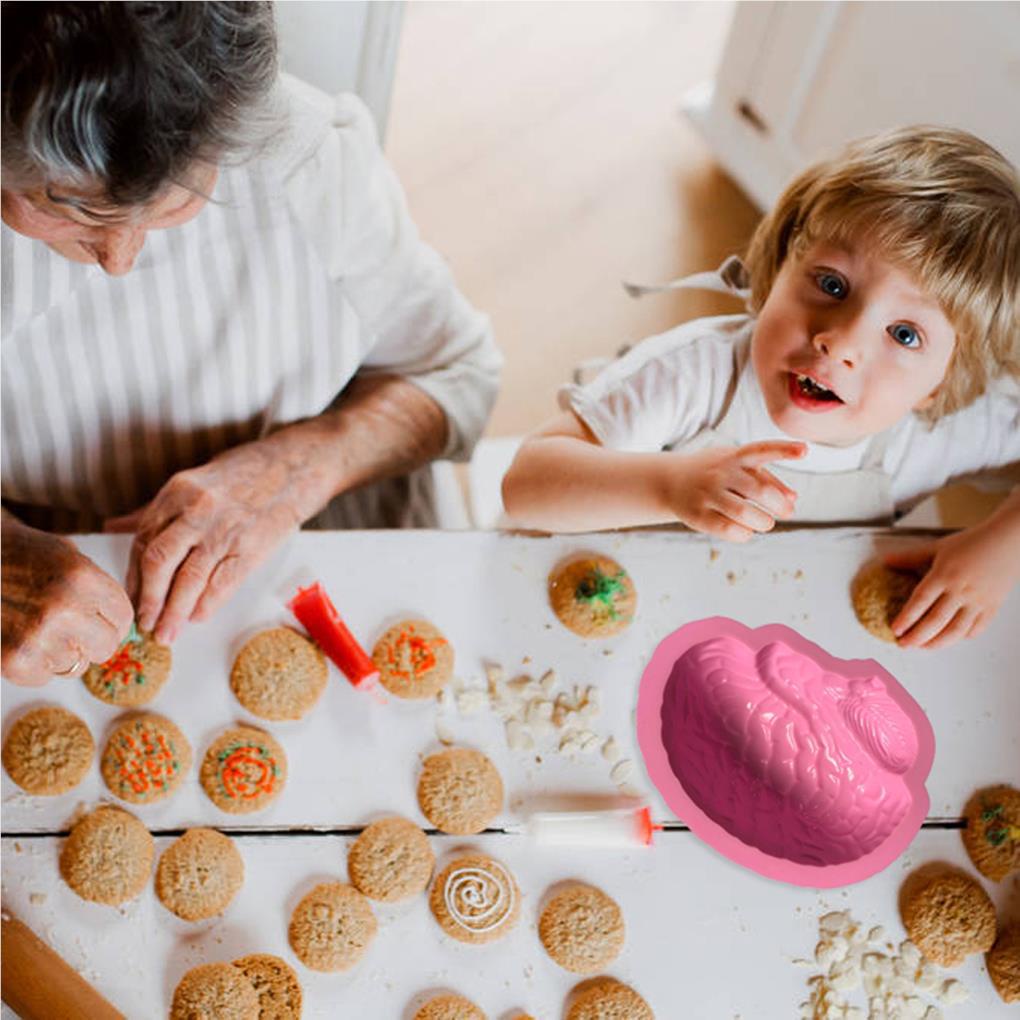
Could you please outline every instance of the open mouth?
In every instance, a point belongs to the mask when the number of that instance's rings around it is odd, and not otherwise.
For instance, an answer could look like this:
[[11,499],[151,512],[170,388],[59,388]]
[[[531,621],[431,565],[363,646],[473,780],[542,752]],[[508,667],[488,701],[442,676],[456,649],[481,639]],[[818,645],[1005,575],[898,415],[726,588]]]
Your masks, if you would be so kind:
[[789,373],[789,390],[792,401],[799,407],[812,411],[833,409],[843,405],[844,401],[833,391],[809,376],[797,373]]

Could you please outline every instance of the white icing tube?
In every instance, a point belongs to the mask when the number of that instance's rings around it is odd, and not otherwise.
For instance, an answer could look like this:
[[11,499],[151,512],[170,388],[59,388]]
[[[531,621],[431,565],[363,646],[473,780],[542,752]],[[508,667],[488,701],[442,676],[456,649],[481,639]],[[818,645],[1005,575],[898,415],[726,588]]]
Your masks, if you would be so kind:
[[531,815],[523,825],[506,827],[506,831],[529,835],[540,845],[576,845],[614,847],[648,846],[652,844],[654,830],[661,830],[662,826],[652,822],[650,808],[646,807],[588,812],[542,812]]

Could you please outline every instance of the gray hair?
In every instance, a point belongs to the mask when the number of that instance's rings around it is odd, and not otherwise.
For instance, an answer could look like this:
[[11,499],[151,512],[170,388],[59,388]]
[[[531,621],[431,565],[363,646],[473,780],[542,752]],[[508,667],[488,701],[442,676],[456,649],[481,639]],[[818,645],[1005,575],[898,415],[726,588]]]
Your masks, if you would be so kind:
[[2,7],[2,163],[6,186],[101,188],[98,203],[124,207],[145,203],[171,183],[187,183],[187,173],[194,164],[246,157],[268,141],[277,127],[269,98],[278,71],[273,6],[267,2],[62,2],[3,2]]

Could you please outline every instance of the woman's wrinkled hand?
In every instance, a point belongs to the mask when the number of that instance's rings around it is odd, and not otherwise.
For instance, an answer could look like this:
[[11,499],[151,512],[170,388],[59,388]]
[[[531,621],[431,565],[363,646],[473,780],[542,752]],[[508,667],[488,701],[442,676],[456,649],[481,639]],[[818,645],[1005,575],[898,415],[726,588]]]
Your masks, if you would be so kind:
[[126,581],[127,592],[135,604],[139,628],[152,631],[159,642],[172,643],[185,622],[206,619],[227,600],[247,575],[311,514],[302,512],[304,465],[299,446],[279,433],[273,437],[235,447],[202,466],[181,471],[167,481],[150,503],[128,515],[106,521],[107,532],[134,532]]
[[29,527],[5,515],[2,528],[2,674],[12,682],[24,685],[40,685],[55,675],[81,675],[91,662],[102,662],[110,657],[128,632],[134,615],[131,604],[121,585],[83,554],[67,539]]

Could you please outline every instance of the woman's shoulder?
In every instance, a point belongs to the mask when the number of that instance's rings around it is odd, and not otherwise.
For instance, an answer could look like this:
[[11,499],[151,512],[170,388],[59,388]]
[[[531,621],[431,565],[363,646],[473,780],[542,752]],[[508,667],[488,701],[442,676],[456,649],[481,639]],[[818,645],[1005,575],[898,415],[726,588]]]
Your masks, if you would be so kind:
[[268,155],[270,161],[285,179],[314,163],[326,153],[340,150],[345,147],[378,148],[378,133],[371,111],[360,97],[350,91],[332,95],[292,75],[281,73],[272,97],[274,112],[281,124],[281,129]]

